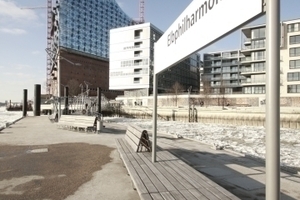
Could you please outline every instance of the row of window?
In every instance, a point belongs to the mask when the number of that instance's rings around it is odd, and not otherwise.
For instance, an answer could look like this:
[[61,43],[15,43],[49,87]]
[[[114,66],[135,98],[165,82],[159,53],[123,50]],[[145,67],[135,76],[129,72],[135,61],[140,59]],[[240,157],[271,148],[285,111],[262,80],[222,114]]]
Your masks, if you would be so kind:
[[131,60],[121,61],[121,67],[135,66],[144,65],[148,65],[148,59],[140,59],[136,60]]
[[295,23],[293,24],[289,24],[287,27],[288,30],[286,31],[291,32],[295,32],[300,31],[300,23]]
[[289,56],[292,57],[300,56],[300,47],[295,47],[297,48],[290,48],[289,51]]
[[295,44],[299,44],[300,42],[300,35],[296,35],[294,36],[290,36],[290,40],[289,43],[290,45]]
[[246,94],[265,94],[265,86],[256,86],[254,87],[244,87],[243,89],[243,93]]

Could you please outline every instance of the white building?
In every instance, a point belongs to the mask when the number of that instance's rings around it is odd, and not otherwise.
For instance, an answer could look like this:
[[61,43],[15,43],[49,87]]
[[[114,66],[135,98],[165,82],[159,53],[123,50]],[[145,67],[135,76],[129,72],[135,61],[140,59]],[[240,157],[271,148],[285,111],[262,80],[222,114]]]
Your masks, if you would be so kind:
[[149,23],[145,23],[137,25],[114,29],[110,30],[110,67],[109,88],[113,90],[122,90],[141,89],[150,88],[151,83],[149,78],[151,73],[153,69],[152,62],[153,64],[153,45],[157,36],[158,39],[162,34],[162,32],[151,24]]
[[[110,30],[110,52],[109,87],[110,90],[123,90],[125,97],[132,98],[128,104],[132,104],[142,102],[144,106],[146,102],[142,101],[142,97],[149,96],[153,93],[153,77],[154,43],[162,36],[163,32],[150,23],[146,23],[142,24],[119,28]],[[200,65],[200,55],[194,54],[189,58],[188,58],[171,68],[159,74],[158,81],[158,93],[170,93],[173,85],[177,82],[182,86],[182,92],[187,90],[191,85],[194,91],[199,91],[200,87],[200,75],[199,71]]]
[[[210,78],[211,86],[214,90],[214,93],[222,81],[226,83],[221,87],[225,87],[226,97],[231,99],[234,104],[238,102],[254,106],[264,105],[266,89],[266,26],[264,25],[246,27],[241,29],[241,49],[237,51],[217,52],[204,54],[204,76]],[[280,60],[280,84],[281,106],[300,106],[300,19],[284,21],[281,24],[281,37]],[[232,55],[234,52],[234,57],[227,55]]]

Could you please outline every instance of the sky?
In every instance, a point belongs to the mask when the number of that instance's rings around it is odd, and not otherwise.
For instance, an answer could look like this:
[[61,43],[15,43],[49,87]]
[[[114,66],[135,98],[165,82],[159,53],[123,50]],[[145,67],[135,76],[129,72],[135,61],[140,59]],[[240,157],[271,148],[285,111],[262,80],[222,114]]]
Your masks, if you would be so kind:
[[[48,0],[32,0],[28,1],[24,0],[0,0],[0,103],[6,100],[10,100],[14,102],[21,102],[23,97],[23,90],[27,88],[28,94],[28,99],[32,101],[34,93],[34,84],[41,84],[42,93],[45,93],[46,71],[46,53],[45,49],[47,45],[46,40],[47,32],[46,27],[47,17],[46,8],[35,8],[46,6]],[[166,31],[168,28],[193,0],[145,0],[145,21],[150,22],[163,31]],[[240,44],[239,41],[239,32],[235,31],[221,40],[200,51],[199,53],[238,49]],[[295,19],[300,18],[300,0],[281,0],[281,20]],[[116,0],[121,7],[131,18],[139,19],[139,0]],[[249,24],[252,25],[265,23],[265,17],[262,17]]]

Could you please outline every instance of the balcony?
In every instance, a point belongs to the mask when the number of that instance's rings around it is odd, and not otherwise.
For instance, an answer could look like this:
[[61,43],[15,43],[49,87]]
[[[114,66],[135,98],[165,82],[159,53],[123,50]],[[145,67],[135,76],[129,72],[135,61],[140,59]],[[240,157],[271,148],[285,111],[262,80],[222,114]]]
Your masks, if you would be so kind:
[[265,61],[265,57],[257,57],[256,59],[252,59],[252,57],[242,57],[240,61],[241,64],[246,63],[256,62],[260,62]]
[[266,72],[265,68],[257,70],[254,69],[254,70],[251,68],[243,68],[245,69],[241,69],[241,74],[249,75],[254,74],[265,74]]
[[242,87],[243,86],[258,85],[264,85],[266,84],[266,80],[264,79],[255,80],[249,79],[245,79],[247,80],[241,80]]
[[251,39],[250,38],[246,38],[244,41],[244,45],[251,45]]

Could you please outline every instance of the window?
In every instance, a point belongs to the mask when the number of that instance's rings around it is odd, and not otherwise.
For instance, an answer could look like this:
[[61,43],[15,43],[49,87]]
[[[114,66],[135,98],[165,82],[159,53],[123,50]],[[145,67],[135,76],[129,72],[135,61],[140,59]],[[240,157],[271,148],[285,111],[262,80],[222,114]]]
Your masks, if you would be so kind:
[[300,56],[300,47],[296,48],[290,48],[289,53],[290,57]]
[[290,36],[290,40],[289,43],[290,45],[295,44],[299,44],[300,42],[300,35],[296,35],[294,36]]
[[289,68],[292,69],[296,69],[300,68],[300,59],[298,60],[290,60],[289,64]]
[[142,42],[135,42],[134,45],[135,48],[139,48],[142,44]]
[[265,41],[265,39],[263,40],[255,40],[251,42],[252,44],[252,49],[260,48],[264,48],[265,46],[266,39]]
[[141,35],[141,32],[144,30],[135,30],[134,33],[134,37],[135,39],[139,39]]
[[287,93],[300,93],[300,85],[288,85],[287,88]]
[[254,94],[265,94],[265,86],[260,86],[258,87],[254,87]]
[[299,81],[300,79],[300,72],[295,72],[293,73],[288,73],[287,76],[288,81]]
[[140,57],[142,52],[143,51],[134,51],[134,57]]
[[243,93],[246,94],[251,94],[252,92],[252,87],[244,87],[243,89]]
[[295,32],[300,31],[300,23],[296,23],[294,24],[289,24],[288,27],[288,32]]
[[256,51],[258,52],[253,52],[252,55],[253,60],[261,60],[265,59],[265,51]]
[[252,64],[253,70],[254,72],[258,72],[265,71],[265,62],[260,62],[262,63],[254,63]]
[[134,78],[134,83],[140,83],[140,78]]
[[252,30],[252,39],[265,38],[265,28],[260,28]]

